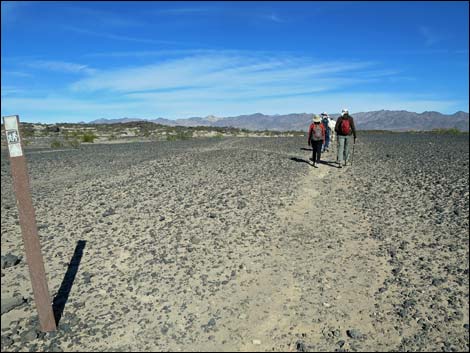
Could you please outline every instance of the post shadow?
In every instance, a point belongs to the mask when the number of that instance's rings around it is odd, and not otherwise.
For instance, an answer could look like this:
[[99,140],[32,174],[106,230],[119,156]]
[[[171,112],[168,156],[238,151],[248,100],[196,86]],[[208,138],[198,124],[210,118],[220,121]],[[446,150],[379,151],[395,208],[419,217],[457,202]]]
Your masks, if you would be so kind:
[[83,240],[78,240],[73,256],[68,266],[68,268],[61,285],[59,290],[53,300],[53,309],[56,325],[58,325],[61,318],[72,287],[83,255],[83,250],[87,242]]

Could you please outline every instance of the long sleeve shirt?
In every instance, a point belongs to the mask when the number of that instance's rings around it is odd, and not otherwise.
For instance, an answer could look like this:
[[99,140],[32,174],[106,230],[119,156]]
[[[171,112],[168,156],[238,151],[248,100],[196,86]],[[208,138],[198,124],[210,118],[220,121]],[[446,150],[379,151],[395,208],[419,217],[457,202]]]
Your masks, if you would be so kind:
[[[335,127],[335,133],[336,131],[337,135],[344,136],[350,136],[351,134],[355,136],[353,137],[356,138],[356,131],[353,117],[348,115],[346,116],[342,116],[337,119]],[[343,120],[344,119],[349,119],[351,128],[351,133],[350,131],[349,135],[346,135],[341,132],[341,124]]]

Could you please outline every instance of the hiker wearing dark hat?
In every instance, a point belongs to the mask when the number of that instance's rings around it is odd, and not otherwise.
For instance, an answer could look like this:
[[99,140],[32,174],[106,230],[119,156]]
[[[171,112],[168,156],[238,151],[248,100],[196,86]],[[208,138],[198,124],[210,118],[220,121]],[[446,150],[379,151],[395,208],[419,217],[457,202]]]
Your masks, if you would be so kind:
[[354,123],[353,117],[349,115],[348,109],[342,109],[342,115],[336,120],[335,131],[338,137],[337,148],[337,159],[338,167],[342,168],[344,159],[344,165],[346,166],[349,159],[350,147],[352,142],[352,138],[354,138],[354,144],[356,140],[356,131]]
[[312,158],[311,158],[314,167],[318,168],[321,157],[321,152],[322,146],[325,141],[325,129],[322,123],[321,116],[315,115],[312,123],[309,128],[308,137],[308,145],[312,147]]

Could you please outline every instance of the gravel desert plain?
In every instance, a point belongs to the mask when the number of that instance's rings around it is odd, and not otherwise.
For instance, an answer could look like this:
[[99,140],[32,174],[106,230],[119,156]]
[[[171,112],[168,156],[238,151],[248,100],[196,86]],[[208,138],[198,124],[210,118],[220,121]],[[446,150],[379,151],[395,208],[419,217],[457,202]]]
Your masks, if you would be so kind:
[[1,164],[1,302],[1,350],[9,351],[469,351],[469,134],[401,133],[359,133],[352,166],[336,168],[334,150],[323,155],[324,162],[318,169],[311,166],[305,137],[230,137],[151,142],[89,144],[63,149],[25,147],[33,199],[54,311],[59,322],[57,333],[40,333],[20,230],[7,150],[2,145]]

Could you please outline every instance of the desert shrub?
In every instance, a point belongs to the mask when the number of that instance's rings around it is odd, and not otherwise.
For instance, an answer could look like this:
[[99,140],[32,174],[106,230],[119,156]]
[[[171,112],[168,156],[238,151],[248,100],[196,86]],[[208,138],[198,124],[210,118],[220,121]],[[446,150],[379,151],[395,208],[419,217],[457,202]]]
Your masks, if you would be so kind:
[[218,139],[223,138],[224,135],[220,132],[217,132],[216,135],[212,136],[215,138],[220,138]]
[[87,132],[82,135],[82,142],[89,143],[93,143],[97,136],[94,134],[90,132]]
[[182,140],[184,140],[189,139],[193,137],[193,132],[191,131],[179,131],[177,134],[178,138]]
[[193,137],[193,132],[191,131],[187,131],[179,130],[175,132],[177,133],[171,134],[167,133],[167,138],[166,136],[167,141],[185,140],[189,139]]
[[34,137],[34,128],[32,125],[20,124],[20,133],[22,138]]
[[63,147],[63,143],[60,141],[55,139],[53,140],[52,140],[51,144],[51,148],[58,148]]
[[461,131],[459,129],[455,128],[437,128],[432,130],[433,133],[442,134],[451,134],[456,135],[461,133]]
[[68,145],[73,148],[78,148],[80,145],[80,143],[78,139],[73,139],[68,141]]

